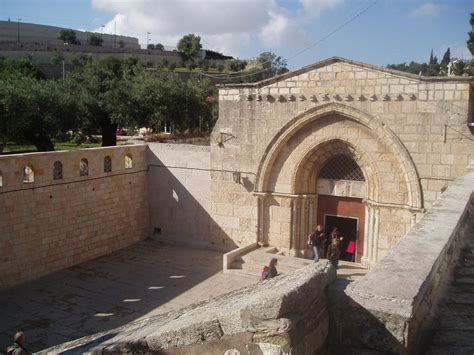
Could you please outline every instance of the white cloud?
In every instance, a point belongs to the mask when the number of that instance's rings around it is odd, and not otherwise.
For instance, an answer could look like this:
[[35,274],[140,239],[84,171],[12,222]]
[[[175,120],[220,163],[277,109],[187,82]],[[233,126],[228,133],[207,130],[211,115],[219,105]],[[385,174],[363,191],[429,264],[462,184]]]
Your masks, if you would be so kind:
[[307,13],[307,15],[315,17],[325,10],[333,9],[342,4],[343,0],[300,0],[300,2],[304,9]]
[[288,45],[294,45],[296,37],[304,32],[302,28],[304,24],[301,17],[316,16],[323,10],[333,8],[344,0],[299,0],[305,12],[303,15],[281,8],[275,0],[252,0],[248,1],[228,0],[208,0],[204,1],[188,0],[138,0],[128,1],[106,0],[91,0],[94,8],[114,13],[114,18],[105,24],[104,33],[114,33],[114,22],[117,27],[117,34],[138,37],[141,44],[146,43],[147,32],[151,33],[150,38],[151,43],[161,43],[167,46],[175,46],[180,37],[189,33],[194,33],[201,36],[203,47],[220,51],[226,54],[237,55],[256,38],[266,46],[273,47]]
[[259,37],[265,46],[270,47],[277,47],[284,44],[294,44],[299,37],[304,35],[301,29],[296,25],[297,21],[288,17],[285,14],[281,13],[270,12],[270,19],[266,25],[262,28],[260,32]]
[[439,15],[441,11],[441,7],[442,6],[431,3],[426,3],[414,9],[410,12],[410,16],[416,17],[420,17],[429,16],[434,17]]

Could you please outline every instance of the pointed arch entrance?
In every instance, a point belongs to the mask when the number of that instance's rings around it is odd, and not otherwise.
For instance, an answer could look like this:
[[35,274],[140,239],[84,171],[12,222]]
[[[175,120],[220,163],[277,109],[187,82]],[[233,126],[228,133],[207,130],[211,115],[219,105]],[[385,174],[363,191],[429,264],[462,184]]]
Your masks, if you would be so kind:
[[[357,259],[366,264],[372,264],[396,243],[415,221],[417,213],[421,212],[421,190],[414,165],[404,147],[394,134],[374,117],[355,109],[338,104],[322,105],[295,118],[278,133],[266,149],[257,174],[258,217],[258,238],[262,243],[274,246],[296,256],[307,256],[306,237],[318,223],[324,223],[326,216],[357,219]],[[352,167],[353,176],[336,176],[344,173],[344,169],[336,172],[337,162],[341,168]],[[328,178],[331,169],[324,167],[332,165],[333,178]]]

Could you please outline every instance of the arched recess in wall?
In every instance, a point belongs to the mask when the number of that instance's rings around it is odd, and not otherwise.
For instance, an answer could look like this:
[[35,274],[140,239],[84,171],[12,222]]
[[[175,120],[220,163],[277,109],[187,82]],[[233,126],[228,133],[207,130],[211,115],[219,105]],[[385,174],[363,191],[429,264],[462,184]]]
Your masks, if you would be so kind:
[[301,194],[307,193],[311,194],[317,192],[317,182],[322,168],[332,159],[339,156],[346,157],[349,161],[353,161],[360,170],[367,185],[367,191],[365,191],[363,198],[367,198],[371,200],[377,200],[381,185],[374,162],[366,155],[362,154],[350,141],[339,138],[329,137],[316,145],[305,151],[297,164],[292,177],[292,193]]
[[0,172],[0,187],[3,187],[3,175],[1,169]]
[[107,173],[112,171],[112,160],[110,156],[105,156],[104,159],[104,172]]
[[25,165],[23,168],[23,183],[33,183],[35,179],[35,176],[33,167],[30,165]]
[[80,176],[88,176],[89,174],[89,166],[88,161],[86,158],[82,158],[80,162],[79,167]]
[[62,162],[58,161],[55,161],[53,165],[53,180],[59,180],[63,179],[63,166]]
[[126,154],[125,157],[125,169],[131,169],[133,166],[133,162],[132,155],[130,154]]
[[[273,166],[280,153],[290,139],[307,125],[331,115],[338,115],[352,120],[366,127],[373,134],[390,148],[396,157],[404,175],[408,193],[408,203],[411,207],[418,208],[423,208],[421,188],[417,172],[411,157],[405,147],[393,132],[377,118],[367,113],[355,108],[339,103],[328,103],[309,110],[297,116],[288,122],[275,136],[270,142],[266,149],[258,168],[256,183],[256,192],[268,192]],[[366,164],[364,168],[369,169],[370,164]],[[339,137],[335,136],[332,138],[336,139]]]

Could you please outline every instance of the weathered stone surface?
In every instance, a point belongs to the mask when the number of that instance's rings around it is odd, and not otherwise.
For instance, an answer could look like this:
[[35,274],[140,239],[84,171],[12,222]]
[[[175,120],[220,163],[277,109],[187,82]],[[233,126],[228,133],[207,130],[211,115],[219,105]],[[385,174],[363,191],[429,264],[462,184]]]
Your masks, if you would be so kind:
[[[437,313],[440,302],[448,290],[446,304],[438,310],[442,316],[465,317],[452,319],[445,326],[453,326],[453,322],[457,319],[466,325],[474,311],[470,284],[454,285],[448,289],[448,284],[459,260],[463,259],[461,252],[472,236],[474,193],[474,169],[467,174],[458,179],[447,190],[436,204],[423,218],[400,242],[391,252],[361,279],[349,285],[345,291],[331,289],[330,326],[330,348],[333,344],[340,351],[351,348],[375,350],[384,353],[417,353],[422,346],[433,325],[433,320]],[[453,337],[450,346],[456,344],[455,340],[463,338],[461,332],[448,332],[442,329],[443,335],[439,337],[438,342],[448,341],[450,333]],[[471,267],[457,268],[456,273],[470,280]],[[471,346],[470,340],[465,340],[464,345]]]
[[183,354],[194,349],[202,353],[223,353],[228,350],[236,349],[243,352],[247,347],[252,354],[267,353],[290,352],[297,354],[306,354],[324,348],[328,330],[326,299],[326,286],[335,279],[335,270],[329,262],[310,265],[291,274],[282,275],[254,286],[250,286],[204,302],[187,307],[177,311],[131,323],[123,327],[48,349],[43,353],[78,349],[86,349],[92,353],[134,351],[142,352],[150,351],[154,352],[163,351],[173,354]]

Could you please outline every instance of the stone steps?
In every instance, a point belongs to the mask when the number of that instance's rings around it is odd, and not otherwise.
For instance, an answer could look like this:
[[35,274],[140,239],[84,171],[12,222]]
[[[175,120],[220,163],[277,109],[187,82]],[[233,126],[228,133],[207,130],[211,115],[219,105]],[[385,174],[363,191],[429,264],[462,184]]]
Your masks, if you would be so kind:
[[439,328],[443,330],[474,330],[474,315],[449,315],[441,318],[439,324]]
[[470,355],[474,354],[474,347],[449,346],[445,346],[447,347],[434,347],[429,349],[425,354],[428,355]]
[[[299,258],[285,255],[278,253],[277,249],[272,247],[262,247],[243,255],[232,263],[231,269],[226,270],[226,273],[238,274],[247,277],[260,279],[262,268],[269,263],[270,259],[274,257],[278,259],[277,270],[279,274],[287,274],[315,263],[312,259]],[[345,261],[340,261],[338,273],[338,278],[351,281],[359,278],[366,274],[367,270],[359,264]],[[326,261],[326,259],[321,260]]]
[[447,295],[439,309],[439,314],[437,328],[434,332],[427,350],[426,354],[431,355],[451,354],[455,355],[474,354],[474,252],[474,243],[471,239],[469,247],[465,249],[462,255],[459,266],[455,270],[454,277],[447,291]]

